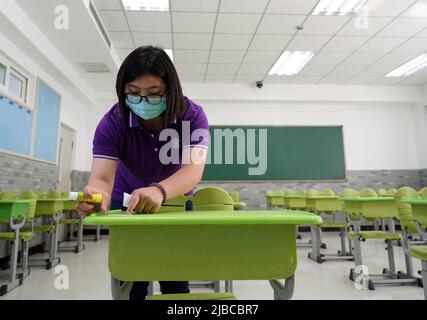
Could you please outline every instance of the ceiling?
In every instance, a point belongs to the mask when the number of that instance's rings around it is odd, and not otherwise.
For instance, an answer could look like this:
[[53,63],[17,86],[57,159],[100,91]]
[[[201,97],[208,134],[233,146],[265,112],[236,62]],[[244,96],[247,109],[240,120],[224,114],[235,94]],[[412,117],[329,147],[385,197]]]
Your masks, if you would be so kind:
[[[363,85],[420,85],[427,82],[427,68],[407,78],[384,78],[386,74],[427,50],[427,0],[369,0],[359,16],[312,16],[311,12],[319,0],[170,0],[170,10],[166,12],[136,11],[124,11],[120,0],[94,0],[95,6],[122,60],[137,46],[152,44],[173,50],[175,65],[183,82],[198,83],[252,83],[258,80],[274,83],[293,84],[340,84]],[[296,76],[269,76],[268,72],[283,50],[306,50],[315,51],[317,56]],[[303,26],[303,30],[297,31],[296,26]]]

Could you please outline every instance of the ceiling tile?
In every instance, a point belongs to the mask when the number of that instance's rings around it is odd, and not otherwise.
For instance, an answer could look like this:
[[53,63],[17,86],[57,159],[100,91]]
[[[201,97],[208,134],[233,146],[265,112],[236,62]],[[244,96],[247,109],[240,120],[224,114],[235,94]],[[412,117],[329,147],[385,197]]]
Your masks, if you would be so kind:
[[162,47],[167,49],[168,48],[172,48],[172,37],[170,33],[152,33],[134,32],[133,35],[135,40],[136,46],[149,45],[153,45]]
[[263,18],[257,32],[260,34],[286,34],[291,35],[296,32],[296,27],[301,25],[304,20],[305,16],[299,15],[269,15],[265,14]]
[[391,66],[379,66],[374,64],[374,65],[368,67],[364,70],[358,74],[358,77],[380,77],[384,76],[389,73],[393,69],[389,67]]
[[395,17],[401,14],[413,4],[417,1],[415,0],[370,0],[364,5],[370,17],[377,17],[375,16],[384,17]]
[[203,83],[204,79],[204,74],[197,75],[189,74],[179,74],[179,78],[181,82],[186,83]]
[[123,9],[120,0],[94,0],[95,8],[96,6],[97,10],[121,10]]
[[327,64],[325,65],[337,64],[341,63],[345,58],[349,56],[349,53],[339,52],[318,52],[313,58],[310,63],[313,64]]
[[290,83],[291,84],[315,84],[323,77],[319,76],[308,76],[299,74],[295,76]]
[[427,18],[427,0],[418,0],[415,4],[402,14],[403,17],[412,17]]
[[408,62],[413,59],[417,56],[416,54],[392,53],[385,55],[381,60],[375,63],[375,66],[388,66],[396,68]]
[[221,2],[220,11],[221,12],[245,13],[263,13],[266,6],[268,2],[268,0],[258,0],[254,1],[242,0],[227,0]]
[[307,76],[324,76],[330,72],[335,66],[336,65],[315,65],[310,63],[302,69],[298,75]]
[[132,32],[140,31],[141,32],[171,32],[170,13],[168,12],[140,11],[127,11],[126,14]]
[[135,49],[133,48],[127,48],[125,49],[117,49],[117,51],[122,60],[123,60]]
[[245,50],[247,49],[249,44],[252,37],[251,35],[229,34],[215,34],[212,49],[214,50],[223,49],[228,50],[238,50],[240,49]]
[[233,75],[237,72],[239,65],[240,64],[224,64],[214,63],[210,63],[208,67],[207,74],[233,74]]
[[205,33],[210,33],[214,30],[216,14],[212,13],[201,13],[179,12],[172,12],[173,30],[175,32],[182,32]]
[[251,14],[241,14],[223,13],[218,15],[216,27],[214,32],[221,33],[242,33],[253,34],[259,22],[261,15]]
[[420,38],[413,38],[404,43],[393,51],[393,53],[416,53],[420,54],[426,51],[427,51],[427,41]]
[[374,63],[380,59],[384,54],[382,53],[355,53],[346,59],[343,63],[343,65],[353,65],[368,66]]
[[243,62],[246,63],[268,63],[272,64],[277,60],[281,53],[281,51],[265,51],[253,50],[249,50],[246,54],[246,56]]
[[357,76],[349,80],[344,84],[348,85],[368,85],[377,80],[378,78],[378,76]]
[[131,34],[130,32],[110,32],[109,34],[116,48],[127,48],[134,47],[134,45]]
[[370,38],[364,37],[345,37],[337,36],[332,39],[329,42],[322,50],[324,51],[343,52],[353,52],[357,50],[361,45],[369,39]]
[[177,49],[210,49],[212,36],[211,34],[203,34],[181,33],[176,33],[173,35],[174,39],[174,48]]
[[397,18],[383,29],[383,30],[378,33],[378,36],[401,37],[411,37],[422,30],[427,27],[427,19],[419,18]]
[[375,37],[371,39],[358,50],[360,52],[383,53],[387,53],[391,51],[407,40],[407,38],[401,37]]
[[171,5],[172,11],[176,11],[197,12],[217,12],[219,0],[210,0],[206,1],[194,0],[171,0]]
[[369,37],[374,35],[392,21],[392,18],[388,17],[369,17],[364,19],[363,17],[353,17],[351,21],[347,24],[339,31],[337,35],[344,36],[356,36]]
[[343,16],[309,16],[304,25],[304,29],[297,34],[306,35],[335,35],[351,18],[347,16],[341,17]]
[[209,54],[209,50],[183,50],[175,49],[174,52],[174,59],[175,63],[207,63]]
[[206,64],[198,63],[175,63],[175,67],[176,67],[178,73],[187,74],[204,74],[206,70]]
[[414,37],[418,38],[427,38],[427,28],[425,29],[419,33]]
[[108,31],[129,31],[125,16],[122,11],[101,11],[100,13],[101,19],[107,30]]
[[293,38],[293,39],[286,48],[287,51],[317,51],[321,49],[331,38],[330,36],[307,36],[297,35],[297,36]]
[[310,13],[315,7],[318,1],[319,0],[303,0],[305,1],[297,0],[271,0],[270,4],[267,10],[267,13],[276,14],[300,14],[305,15]]
[[207,73],[205,82],[208,83],[232,83],[234,76],[233,74],[208,74]]
[[328,74],[328,76],[337,77],[346,76],[351,77],[349,76],[354,76],[366,68],[366,66],[346,65],[340,65],[337,67]]
[[333,84],[338,85],[343,84],[347,81],[348,81],[350,77],[346,76],[329,76],[320,80],[317,84],[321,84],[326,85]]
[[242,74],[253,74],[257,75],[262,74],[266,75],[273,65],[270,63],[267,64],[243,64],[240,66],[239,73]]
[[212,63],[241,63],[242,60],[245,53],[245,50],[212,50],[211,53],[209,62]]
[[255,35],[252,41],[250,48],[252,50],[283,50],[289,42],[292,37],[293,36],[287,35],[257,35],[259,34]]

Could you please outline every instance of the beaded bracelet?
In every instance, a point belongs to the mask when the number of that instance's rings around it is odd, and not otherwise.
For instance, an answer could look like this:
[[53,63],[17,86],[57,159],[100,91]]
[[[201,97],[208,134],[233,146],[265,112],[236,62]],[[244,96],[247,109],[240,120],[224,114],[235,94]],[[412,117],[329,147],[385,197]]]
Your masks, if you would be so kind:
[[167,193],[164,187],[159,183],[152,183],[148,186],[151,187],[153,186],[156,187],[161,191],[163,195],[163,199],[162,204],[167,200]]

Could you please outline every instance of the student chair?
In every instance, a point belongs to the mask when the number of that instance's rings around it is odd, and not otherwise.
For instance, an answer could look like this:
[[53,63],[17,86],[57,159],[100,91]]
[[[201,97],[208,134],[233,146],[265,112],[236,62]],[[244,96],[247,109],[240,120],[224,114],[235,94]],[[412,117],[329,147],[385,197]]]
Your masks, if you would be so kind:
[[[354,242],[355,268],[350,269],[350,280],[355,281],[361,274],[365,286],[371,290],[375,290],[375,285],[398,285],[413,284],[418,285],[418,279],[405,273],[396,272],[393,246],[393,242],[401,239],[400,234],[395,231],[394,219],[398,217],[398,212],[395,200],[391,197],[378,197],[375,191],[370,188],[366,188],[360,191],[358,198],[342,198],[344,205],[344,211],[349,214],[353,228],[353,232],[349,232],[349,236]],[[386,249],[388,254],[389,269],[383,269],[383,274],[365,274],[363,268],[360,270],[363,265],[362,256],[361,242],[372,239],[385,240],[387,245]],[[375,231],[361,231],[361,225],[363,221],[368,221],[372,222],[379,219],[388,220],[389,230]]]
[[[308,258],[320,263],[330,260],[335,260],[354,261],[354,256],[346,250],[346,238],[348,238],[347,232],[348,233],[346,221],[337,221],[336,218],[337,213],[342,212],[342,203],[333,190],[328,188],[323,190],[319,193],[318,191],[314,190],[309,191],[306,196],[307,205],[307,209],[311,212],[321,216],[328,216],[333,217],[333,220],[323,220],[323,223],[311,227],[312,235],[312,252],[308,253]],[[340,232],[341,248],[336,254],[327,254],[321,253],[321,247],[320,232],[325,229],[339,229]]]
[[229,192],[230,195],[233,200],[233,204],[234,210],[240,210],[246,207],[246,203],[240,200],[240,193],[237,191],[233,191]]
[[377,195],[381,197],[384,197],[389,195],[388,191],[382,188],[377,191]]
[[273,207],[283,208],[285,204],[284,197],[285,192],[282,190],[274,190],[276,191],[272,191],[272,192],[269,196],[271,200],[270,199],[270,204],[269,208],[275,208]]
[[[291,210],[307,211],[306,210],[306,198],[305,200],[306,191],[302,189],[297,191],[296,191],[292,189],[288,189],[284,191],[284,208]],[[307,241],[309,242],[304,242],[300,241],[297,243],[297,247],[311,247],[311,240]],[[302,240],[302,237],[300,233],[297,233],[297,239]]]
[[[64,225],[66,238],[66,242],[76,241],[76,245],[65,245],[59,241],[58,245],[58,251],[75,251],[73,252],[78,253],[86,248],[83,243],[83,217],[75,217],[76,212],[75,211],[76,201],[69,200],[69,192],[62,192],[61,195],[63,199],[64,203],[63,211],[63,215],[60,221],[60,225]],[[74,226],[77,226],[77,238],[75,238],[74,233]]]
[[[0,296],[4,295],[22,284],[24,279],[24,273],[18,273],[18,267],[19,243],[21,239],[27,240],[27,235],[22,235],[21,237],[20,230],[25,224],[25,220],[27,216],[31,216],[31,211],[34,212],[35,200],[28,200],[16,199],[16,193],[6,192],[0,194],[0,224],[8,224],[8,230],[4,232],[0,232],[0,240],[4,240],[11,243],[11,251],[9,267],[6,282],[2,282],[0,285]],[[0,276],[3,278],[4,274]]]

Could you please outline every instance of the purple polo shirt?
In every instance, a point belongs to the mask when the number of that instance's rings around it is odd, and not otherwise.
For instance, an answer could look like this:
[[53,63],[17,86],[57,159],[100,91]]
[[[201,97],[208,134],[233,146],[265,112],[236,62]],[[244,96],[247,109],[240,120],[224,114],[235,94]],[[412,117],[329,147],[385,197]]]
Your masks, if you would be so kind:
[[[118,161],[112,193],[112,200],[122,201],[124,192],[131,194],[135,189],[146,187],[151,183],[163,181],[181,168],[181,163],[172,163],[166,164],[162,163],[159,154],[165,144],[169,143],[169,147],[179,148],[179,159],[181,159],[182,149],[195,146],[205,148],[209,147],[209,134],[198,134],[202,131],[208,132],[209,127],[207,118],[201,106],[186,98],[187,110],[182,116],[166,126],[166,129],[173,129],[179,135],[179,145],[177,139],[167,138],[167,141],[160,141],[161,130],[158,134],[153,134],[140,124],[140,118],[129,109],[130,114],[128,124],[122,117],[118,104],[112,107],[108,113],[102,118],[97,127],[93,141],[93,158],[104,158]],[[191,136],[185,133],[189,131]]]

